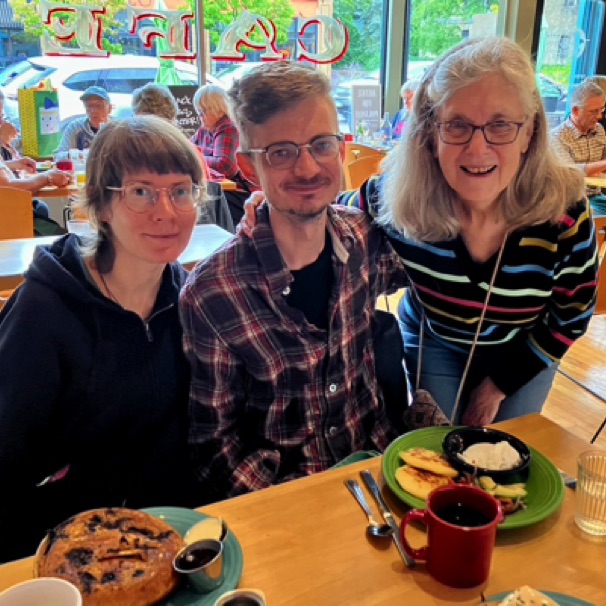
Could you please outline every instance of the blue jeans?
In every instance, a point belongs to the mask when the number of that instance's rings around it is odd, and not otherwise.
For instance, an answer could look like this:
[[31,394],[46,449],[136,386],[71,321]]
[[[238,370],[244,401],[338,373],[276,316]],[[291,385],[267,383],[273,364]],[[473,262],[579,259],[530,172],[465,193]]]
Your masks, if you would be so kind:
[[[469,350],[455,348],[438,340],[432,336],[429,330],[425,326],[421,369],[420,388],[428,391],[449,419],[453,410],[463,371],[467,361]],[[551,389],[558,364],[555,363],[542,371],[529,382],[502,402],[494,422],[501,421],[540,412]],[[420,319],[408,303],[402,300],[399,311],[399,319],[404,341],[404,356],[409,384],[412,392],[416,387],[416,377],[418,365]],[[473,363],[467,378],[454,424],[458,424],[467,405],[470,391],[479,384],[484,377],[473,373]],[[474,359],[479,355],[477,347]],[[502,364],[507,364],[508,360],[503,360]]]

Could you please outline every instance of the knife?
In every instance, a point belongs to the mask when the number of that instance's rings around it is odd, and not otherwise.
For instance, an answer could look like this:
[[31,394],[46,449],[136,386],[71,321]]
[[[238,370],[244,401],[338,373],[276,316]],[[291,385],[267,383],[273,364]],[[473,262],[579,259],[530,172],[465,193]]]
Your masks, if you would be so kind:
[[415,568],[415,561],[405,552],[400,536],[400,530],[398,525],[394,518],[392,513],[380,492],[379,486],[369,470],[363,470],[360,474],[366,486],[374,498],[382,516],[385,521],[393,530],[392,536],[397,549],[400,555],[408,568]]

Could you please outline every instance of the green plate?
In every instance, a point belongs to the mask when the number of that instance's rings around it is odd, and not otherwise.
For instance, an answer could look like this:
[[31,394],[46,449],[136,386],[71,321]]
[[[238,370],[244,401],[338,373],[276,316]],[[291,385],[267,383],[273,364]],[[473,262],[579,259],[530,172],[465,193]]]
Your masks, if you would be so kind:
[[[225,576],[223,584],[212,592],[203,595],[184,588],[179,589],[159,604],[163,606],[212,606],[221,595],[236,588],[240,580],[243,566],[243,555],[241,547],[231,528],[225,544],[224,564]],[[209,516],[193,510],[176,507],[151,507],[142,510],[164,521],[171,526],[182,536],[195,524]]]
[[[553,600],[560,606],[595,606],[594,604],[563,594],[541,590],[539,590]],[[485,598],[489,601],[498,601],[504,599],[511,591],[509,592],[502,593],[495,595]]]
[[[541,453],[529,446],[532,455],[528,480],[526,484],[527,496],[525,500],[527,504],[526,508],[507,516],[498,529],[514,529],[534,524],[547,518],[560,508],[565,494],[564,484],[556,467]],[[395,478],[395,472],[402,463],[397,452],[417,447],[423,447],[442,453],[442,443],[445,435],[456,428],[439,426],[421,429],[407,433],[397,438],[389,445],[384,454],[382,462],[383,474],[388,485],[397,497],[413,508],[424,509],[426,505],[425,501],[413,496],[401,488]]]

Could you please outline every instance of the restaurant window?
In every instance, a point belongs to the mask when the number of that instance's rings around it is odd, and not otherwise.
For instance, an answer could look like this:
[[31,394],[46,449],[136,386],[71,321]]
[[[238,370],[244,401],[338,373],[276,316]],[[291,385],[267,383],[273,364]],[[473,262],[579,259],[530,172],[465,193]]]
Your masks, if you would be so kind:
[[541,21],[541,27],[536,61],[540,93],[543,100],[551,129],[564,120],[570,108],[570,94],[576,85],[586,77],[594,74],[597,63],[600,39],[603,34],[605,4],[603,0],[585,0],[580,3],[561,2],[561,0],[545,0]]
[[[384,28],[384,0],[250,0],[244,4],[227,0],[214,0],[204,4],[204,33],[200,36],[205,48],[203,60],[177,56],[170,75],[167,66],[139,77],[108,72],[103,82],[93,82],[107,86],[109,94],[130,92],[147,81],[157,80],[169,83],[195,84],[202,79],[228,87],[232,81],[263,60],[280,58],[301,62],[326,74],[337,102],[341,126],[346,132],[350,127],[351,112],[350,101],[352,86],[356,84],[380,85],[382,36]],[[68,11],[69,7],[103,5],[106,13],[94,19],[103,21],[100,30],[101,48],[113,55],[159,55],[167,52],[168,43],[160,36],[150,36],[146,41],[143,31],[166,28],[163,18],[167,10],[193,14],[183,29],[190,32],[185,55],[198,53],[196,0],[106,0],[102,2],[76,0],[65,2],[46,0],[36,3],[25,0],[8,0],[13,10],[12,20],[21,31],[18,41],[14,36],[4,50],[8,61],[57,53],[57,48],[74,49],[78,43],[78,35],[88,36],[90,45],[84,52],[73,54],[90,55],[96,24],[78,22],[77,13]],[[242,56],[226,58],[214,56],[221,43],[222,36],[234,34],[233,23],[248,18],[251,26],[238,32],[245,40]],[[76,89],[85,81],[74,74],[66,79],[53,69],[45,74],[55,86]],[[195,69],[201,67],[204,71],[202,78],[185,67],[183,62]],[[51,16],[51,25],[44,24],[40,13]],[[264,29],[272,36],[275,30],[275,39],[268,45]],[[57,32],[63,28],[63,41],[57,42]],[[339,37],[343,31],[343,45],[339,51]],[[65,7],[64,13],[55,9],[57,5]],[[127,102],[120,97],[115,104]],[[90,59],[101,63],[102,57]]]
[[[102,49],[114,56],[139,55],[173,57],[140,78],[106,76],[105,85],[118,89],[115,104],[128,103],[126,94],[150,79],[169,84],[195,84],[203,79],[227,87],[250,68],[264,60],[280,58],[301,62],[329,76],[338,111],[341,129],[346,132],[355,128],[351,93],[357,87],[379,87],[380,93],[371,109],[378,118],[386,108],[396,112],[400,103],[398,92],[402,78],[420,78],[437,57],[457,43],[470,37],[505,33],[504,23],[510,23],[507,0],[286,0],[216,0],[204,3],[204,15],[195,15],[198,0],[74,0],[69,4],[54,0],[8,0],[10,9],[0,24],[0,66],[13,61],[24,72],[7,83],[9,102],[16,104],[16,87],[29,78],[28,85],[40,80],[40,71],[56,86],[76,87],[75,72],[65,75],[66,70],[48,69],[32,59],[31,68],[23,64],[24,57],[69,53],[89,55],[99,38]],[[571,82],[590,71],[603,24],[603,0],[545,0],[538,57],[541,74],[539,85],[553,116],[566,105],[566,92]],[[239,38],[241,55],[226,57],[221,46],[229,36]],[[104,13],[88,20],[76,21],[83,5],[103,7]],[[169,14],[182,16],[179,30],[169,30]],[[390,37],[396,29],[407,43],[395,44]],[[341,32],[347,32],[342,52],[336,52]],[[78,50],[79,36],[89,44],[83,51]],[[50,25],[43,24],[41,12],[49,18]],[[183,38],[187,39],[177,50],[175,43]],[[395,13],[398,19],[389,21],[386,16]],[[69,12],[56,12],[60,6]],[[37,80],[29,75],[35,69]],[[101,63],[102,57],[89,59]],[[205,53],[198,52],[201,42]],[[67,65],[71,58],[60,59]],[[205,29],[198,34],[199,23]]]

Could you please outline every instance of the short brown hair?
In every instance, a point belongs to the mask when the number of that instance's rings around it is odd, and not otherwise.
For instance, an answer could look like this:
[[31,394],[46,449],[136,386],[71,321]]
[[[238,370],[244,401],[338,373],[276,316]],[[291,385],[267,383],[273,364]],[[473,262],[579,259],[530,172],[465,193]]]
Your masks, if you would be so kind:
[[165,86],[150,82],[141,87],[134,90],[132,94],[132,107],[134,115],[154,115],[165,119],[174,122],[178,113],[178,108],[176,100],[170,90]]
[[95,257],[95,264],[100,273],[108,273],[113,266],[115,254],[110,226],[100,218],[111,204],[115,193],[107,189],[108,186],[121,187],[125,176],[140,171],[147,171],[161,175],[170,173],[185,174],[191,177],[193,183],[204,187],[202,166],[193,145],[178,128],[165,120],[152,115],[145,115],[128,119],[110,121],[94,138],[87,158],[86,169],[87,179],[86,194],[80,205],[86,212],[98,232],[97,240],[83,249],[83,254]]
[[244,152],[249,145],[247,129],[249,125],[258,125],[263,124],[274,116],[311,97],[325,97],[335,107],[330,92],[330,81],[320,72],[292,62],[281,61],[263,64],[252,69],[241,78],[235,81],[228,92],[231,104],[231,114],[240,133],[240,143]]

